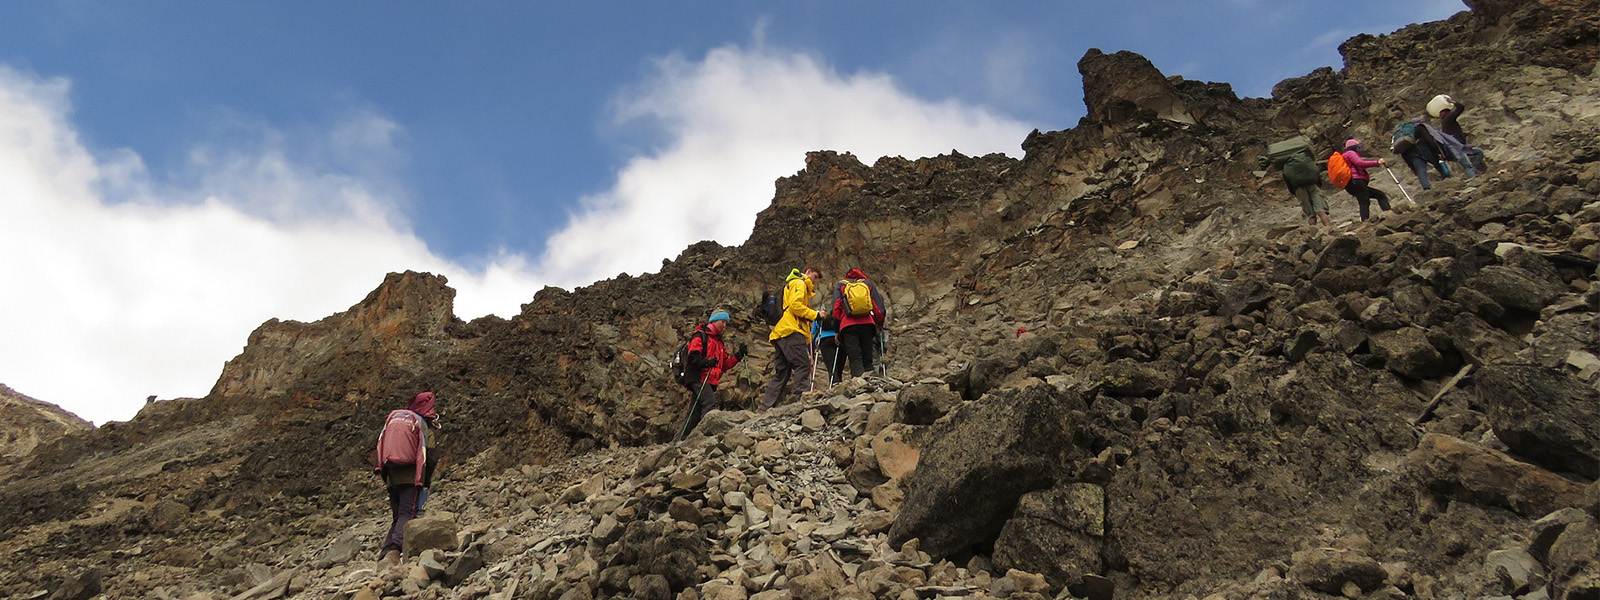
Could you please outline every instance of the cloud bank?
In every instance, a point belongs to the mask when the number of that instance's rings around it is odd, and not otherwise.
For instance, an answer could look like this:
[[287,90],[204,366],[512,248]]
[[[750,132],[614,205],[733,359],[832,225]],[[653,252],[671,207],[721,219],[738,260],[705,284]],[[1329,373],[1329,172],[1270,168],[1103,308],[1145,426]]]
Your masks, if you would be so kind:
[[824,149],[852,152],[869,164],[881,156],[923,157],[959,150],[971,156],[999,152],[1016,155],[1031,126],[996,115],[987,109],[950,100],[928,101],[909,94],[890,77],[879,73],[839,74],[814,57],[763,48],[722,47],[695,62],[676,55],[657,61],[654,78],[615,101],[618,127],[649,127],[667,141],[655,150],[627,161],[610,190],[585,197],[565,228],[550,238],[539,260],[540,273],[559,286],[580,284],[626,272],[635,274],[659,269],[661,259],[673,257],[689,244],[706,238],[726,244],[740,244],[749,236],[757,213],[771,203],[775,179],[803,169],[805,151]]
[[724,47],[696,60],[674,55],[655,62],[652,77],[619,96],[613,108],[617,128],[649,130],[657,144],[625,160],[610,188],[574,201],[569,222],[535,258],[494,248],[468,260],[474,267],[437,255],[411,231],[403,213],[406,205],[454,199],[407,198],[395,175],[404,166],[404,128],[375,111],[354,111],[314,134],[288,135],[264,123],[231,124],[250,133],[192,147],[180,172],[152,173],[135,152],[87,148],[72,120],[69,81],[0,67],[0,277],[7,285],[0,302],[0,382],[97,422],[130,419],[148,395],[193,397],[207,393],[224,362],[239,353],[250,331],[268,318],[315,320],[349,307],[376,286],[387,272],[411,269],[445,274],[457,290],[457,316],[512,315],[545,283],[569,287],[624,273],[650,272],[687,245],[706,238],[733,245],[748,237],[756,213],[770,203],[774,179],[798,171],[808,149],[851,151],[868,161],[883,155],[926,156],[957,149],[968,154],[1015,151],[1029,127],[976,106],[915,98],[885,74],[837,74],[816,57],[761,48]]

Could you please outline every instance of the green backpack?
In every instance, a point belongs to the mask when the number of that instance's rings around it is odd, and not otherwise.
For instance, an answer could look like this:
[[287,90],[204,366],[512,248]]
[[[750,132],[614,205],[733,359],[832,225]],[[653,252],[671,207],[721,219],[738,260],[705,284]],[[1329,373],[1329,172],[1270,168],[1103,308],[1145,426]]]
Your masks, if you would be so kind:
[[1298,152],[1286,158],[1283,164],[1284,179],[1292,186],[1299,187],[1314,186],[1320,184],[1321,178],[1321,172],[1312,156],[1305,152]]

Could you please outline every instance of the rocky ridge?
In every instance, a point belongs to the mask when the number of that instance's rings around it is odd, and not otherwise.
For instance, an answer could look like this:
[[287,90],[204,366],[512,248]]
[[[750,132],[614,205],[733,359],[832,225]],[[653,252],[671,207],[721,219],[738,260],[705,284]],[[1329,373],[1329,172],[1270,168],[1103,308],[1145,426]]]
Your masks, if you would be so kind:
[[0,383],[0,461],[6,461],[28,456],[39,446],[48,444],[69,434],[88,431],[93,428],[92,424],[56,406],[21,394]]
[[[51,443],[5,474],[0,542],[25,568],[0,576],[0,591],[12,597],[311,598],[788,598],[833,597],[1320,598],[1593,597],[1600,585],[1596,548],[1600,311],[1600,102],[1594,2],[1479,2],[1475,12],[1341,45],[1347,67],[1282,82],[1271,99],[1238,99],[1226,85],[1168,78],[1135,54],[1092,51],[1080,61],[1089,115],[1073,129],[1028,136],[1025,157],[882,158],[869,168],[848,154],[811,153],[804,171],[783,180],[744,247],[695,244],[656,274],[537,294],[516,319],[455,320],[445,280],[421,273],[394,274],[353,309],[315,323],[268,322],[205,398],[156,403],[134,420]],[[895,322],[888,378],[856,380],[771,413],[715,412],[690,444],[660,447],[682,399],[659,374],[678,336],[713,306],[748,309],[751,291],[797,262],[862,265],[889,289]],[[1402,210],[1327,233],[1299,228],[1277,179],[1250,171],[1264,144],[1299,130],[1329,147],[1348,134],[1374,138],[1434,90],[1452,90],[1474,103],[1463,121],[1496,164],[1486,177],[1446,181]],[[376,414],[420,386],[440,391],[453,456],[419,536],[437,547],[389,570],[370,561],[383,507],[361,465]],[[751,395],[763,374],[743,368],[725,382],[732,410]],[[792,247],[800,232],[832,232],[818,247]]]

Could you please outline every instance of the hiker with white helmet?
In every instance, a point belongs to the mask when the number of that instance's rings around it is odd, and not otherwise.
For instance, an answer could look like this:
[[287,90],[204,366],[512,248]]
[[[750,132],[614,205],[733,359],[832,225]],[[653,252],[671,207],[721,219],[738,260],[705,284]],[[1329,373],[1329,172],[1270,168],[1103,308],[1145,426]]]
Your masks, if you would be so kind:
[[1481,150],[1470,146],[1467,136],[1458,119],[1468,109],[1465,104],[1448,95],[1439,95],[1431,99],[1427,107],[1429,114],[1439,119],[1439,124],[1436,130],[1442,134],[1435,137],[1450,155],[1450,159],[1460,165],[1466,177],[1471,178],[1484,171],[1486,166]]

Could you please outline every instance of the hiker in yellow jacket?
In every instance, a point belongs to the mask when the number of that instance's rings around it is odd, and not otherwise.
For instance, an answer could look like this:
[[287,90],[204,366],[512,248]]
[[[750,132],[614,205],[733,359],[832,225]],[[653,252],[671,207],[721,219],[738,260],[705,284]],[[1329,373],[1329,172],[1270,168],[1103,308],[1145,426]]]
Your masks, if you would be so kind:
[[[810,333],[812,321],[819,319],[819,313],[808,305],[814,295],[820,275],[816,269],[808,267],[803,271],[794,268],[789,275],[782,295],[783,313],[769,336],[769,340],[775,349],[774,374],[765,391],[761,404],[762,409],[769,409],[777,404],[792,373],[809,373],[812,358]],[[796,389],[800,389],[799,377],[796,377]]]

